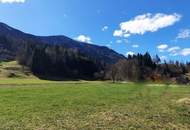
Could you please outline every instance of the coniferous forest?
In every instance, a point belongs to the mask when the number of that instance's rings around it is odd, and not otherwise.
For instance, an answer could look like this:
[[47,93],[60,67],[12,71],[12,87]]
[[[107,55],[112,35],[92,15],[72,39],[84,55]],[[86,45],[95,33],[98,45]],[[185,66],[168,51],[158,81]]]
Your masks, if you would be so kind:
[[16,56],[20,64],[29,67],[33,73],[42,78],[55,80],[74,79],[78,79],[101,80],[108,80],[110,79],[114,81],[145,81],[162,82],[160,81],[166,82],[186,84],[189,83],[188,73],[190,72],[190,63],[181,63],[178,61],[175,62],[171,61],[167,62],[167,61],[162,62],[158,55],[152,58],[148,52],[143,55],[141,54],[134,55],[130,55],[126,58],[120,59],[116,62],[112,64],[109,64],[104,61],[95,60],[83,54],[76,49],[68,49],[60,45],[34,44],[28,44],[27,42],[21,50],[19,50]]

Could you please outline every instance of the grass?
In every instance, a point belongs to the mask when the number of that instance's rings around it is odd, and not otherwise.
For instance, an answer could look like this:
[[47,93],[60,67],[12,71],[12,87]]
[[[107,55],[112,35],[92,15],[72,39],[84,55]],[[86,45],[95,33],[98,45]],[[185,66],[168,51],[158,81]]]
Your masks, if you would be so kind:
[[15,87],[19,85],[26,86],[36,85],[40,84],[38,85],[45,84],[49,84],[60,83],[62,82],[50,81],[46,80],[42,80],[35,78],[28,79],[24,79],[20,78],[22,79],[16,78],[0,78],[0,85],[4,85],[11,86],[15,85]]
[[187,102],[177,102],[181,99],[186,98],[190,98],[190,87],[186,86],[178,86],[154,85],[126,83],[124,84],[114,84],[106,82],[57,82],[45,81],[30,79],[32,80],[10,79],[8,80],[0,80],[0,129],[5,130],[92,130],[96,129],[103,130],[107,129],[120,130],[124,130],[128,129],[135,130],[137,129],[142,130],[169,129],[168,130],[182,129],[180,130],[190,129],[190,104]]

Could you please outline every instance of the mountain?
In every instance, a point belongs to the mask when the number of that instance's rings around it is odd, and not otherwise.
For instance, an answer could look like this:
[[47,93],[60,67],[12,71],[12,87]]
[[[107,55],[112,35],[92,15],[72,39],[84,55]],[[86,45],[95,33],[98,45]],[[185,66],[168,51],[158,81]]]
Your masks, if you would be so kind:
[[[71,78],[74,74],[76,78],[77,77],[84,77],[87,75],[93,77],[94,73],[99,72],[105,69],[107,65],[113,64],[120,60],[125,58],[124,56],[108,48],[103,46],[99,46],[77,41],[62,35],[58,36],[37,36],[30,34],[28,34],[13,28],[3,23],[0,23],[0,61],[13,61],[11,60],[19,59],[21,63],[30,67],[36,73],[42,75],[50,75],[55,77],[59,71],[59,76],[62,76],[64,74],[65,77],[70,76]],[[67,70],[67,75],[66,73]]]
[[[14,59],[15,53],[17,49],[19,49],[20,44],[33,41],[34,42],[47,44],[56,45],[60,45],[65,47],[66,48],[71,48],[79,50],[80,52],[93,58],[97,60],[104,60],[106,63],[111,64],[116,62],[120,59],[124,59],[125,58],[123,55],[119,54],[112,50],[108,48],[103,46],[99,46],[86,43],[77,41],[62,35],[60,36],[37,36],[25,33],[11,27],[3,23],[0,23],[0,60],[5,60]],[[7,42],[12,42],[11,45],[12,46],[7,45],[6,41]],[[1,51],[5,49],[6,51]]]

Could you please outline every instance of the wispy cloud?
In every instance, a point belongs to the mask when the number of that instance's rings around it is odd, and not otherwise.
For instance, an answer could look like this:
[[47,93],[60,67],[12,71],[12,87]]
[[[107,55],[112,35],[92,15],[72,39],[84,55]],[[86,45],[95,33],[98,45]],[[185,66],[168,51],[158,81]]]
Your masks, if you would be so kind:
[[167,50],[170,54],[168,55],[172,56],[176,56],[179,55],[179,52],[181,48],[178,46],[173,46],[175,47],[171,47]]
[[11,3],[9,4],[14,3],[23,3],[27,0],[0,0],[0,3]]
[[75,38],[76,40],[81,42],[92,43],[91,38],[88,36],[83,35],[79,35],[79,36]]
[[175,51],[180,50],[180,47],[179,46],[175,46],[170,48],[169,47],[168,52],[177,52]]
[[102,31],[104,31],[108,30],[109,27],[108,26],[104,26],[102,29]]
[[134,48],[139,48],[139,45],[135,44],[131,46]]
[[180,30],[180,31],[177,36],[176,39],[186,39],[190,38],[190,29],[184,29]]
[[115,36],[122,37],[128,37],[135,34],[142,35],[146,33],[147,32],[155,32],[159,30],[160,29],[173,25],[181,19],[181,15],[180,15],[176,13],[168,15],[167,14],[159,13],[158,13],[154,15],[150,13],[146,13],[148,14],[145,14],[137,16],[133,19],[126,22],[122,22],[120,25],[120,29],[119,30],[115,30],[113,35]]
[[190,54],[190,48],[185,48],[181,50],[180,54],[184,56],[189,56]]
[[190,48],[183,48],[181,49],[180,47],[176,46],[177,47],[172,47],[168,49],[169,55],[172,56],[189,56],[190,54]]
[[163,52],[168,53],[169,56],[190,56],[190,48],[182,48],[178,46],[169,47],[167,44],[162,44],[158,46],[157,45],[157,50],[158,48],[159,52]]
[[122,43],[124,41],[120,40],[116,40],[116,43]]
[[157,49],[161,52],[167,51],[165,50],[169,47],[168,46],[167,44],[161,44],[157,46]]

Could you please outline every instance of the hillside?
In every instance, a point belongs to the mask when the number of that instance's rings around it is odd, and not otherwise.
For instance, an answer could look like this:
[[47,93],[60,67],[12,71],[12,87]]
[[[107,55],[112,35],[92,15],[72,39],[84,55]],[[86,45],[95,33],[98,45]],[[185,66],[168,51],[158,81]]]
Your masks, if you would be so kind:
[[26,66],[37,76],[44,79],[93,79],[102,78],[104,75],[106,67],[111,65],[125,58],[124,56],[106,47],[94,45],[77,41],[74,40],[65,36],[37,36],[29,34],[23,32],[13,28],[3,23],[0,23],[0,61],[13,61],[17,60],[19,64]]
[[29,69],[30,68],[24,67],[20,65],[15,61],[11,61],[13,62],[1,62],[0,65],[0,77],[1,79],[12,78],[22,78],[20,79],[25,78],[23,79],[30,78],[36,78]]
[[25,33],[19,30],[13,28],[3,23],[0,23],[0,60],[4,60],[5,61],[14,59],[17,53],[23,46],[23,44],[31,43],[40,45],[38,44],[52,45],[56,45],[63,46],[64,48],[76,50],[83,54],[84,55],[89,57],[95,60],[97,60],[105,62],[107,64],[109,64],[116,63],[118,60],[126,58],[124,56],[108,48],[103,46],[99,46],[91,44],[80,42],[67,37],[62,35],[58,36],[37,36]]

